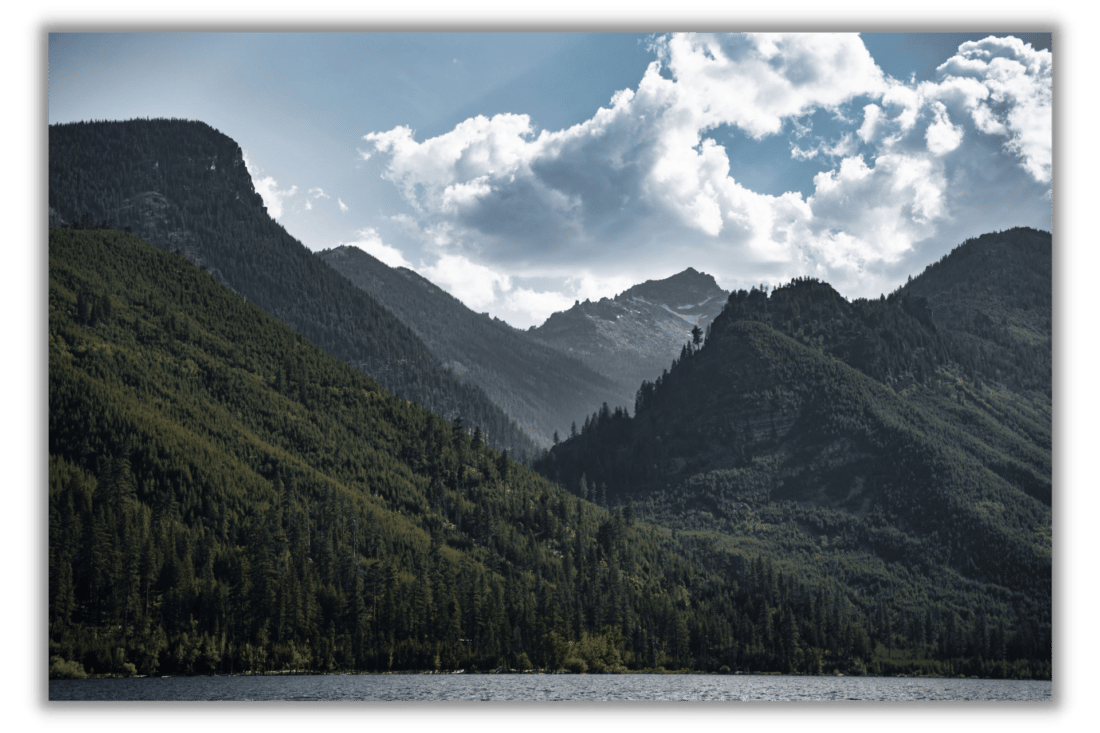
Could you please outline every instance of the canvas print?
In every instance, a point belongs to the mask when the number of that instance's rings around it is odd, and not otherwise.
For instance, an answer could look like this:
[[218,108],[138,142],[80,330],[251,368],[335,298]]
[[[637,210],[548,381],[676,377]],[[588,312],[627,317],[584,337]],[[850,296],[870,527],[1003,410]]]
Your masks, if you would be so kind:
[[334,33],[50,32],[48,42],[48,663],[50,700],[834,700],[1050,700],[1052,696],[1052,317],[1053,53],[1050,33],[937,33]]

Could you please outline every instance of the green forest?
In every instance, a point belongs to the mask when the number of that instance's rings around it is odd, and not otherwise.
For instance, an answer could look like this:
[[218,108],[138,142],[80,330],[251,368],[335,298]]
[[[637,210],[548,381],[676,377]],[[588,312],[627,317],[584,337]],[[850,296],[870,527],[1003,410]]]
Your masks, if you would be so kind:
[[[763,556],[808,584],[827,576],[871,619],[889,619],[890,648],[921,649],[921,640],[936,639],[934,659],[943,660],[962,626],[997,639],[992,648],[980,647],[981,659],[1049,659],[1051,631],[1051,379],[1049,319],[1043,316],[1042,282],[1049,284],[1050,234],[1014,229],[965,243],[939,264],[892,296],[849,303],[825,283],[803,277],[773,290],[737,291],[703,338],[699,332],[661,377],[638,388],[634,415],[605,405],[534,464],[539,472],[579,495],[606,504],[628,504],[645,520],[674,529],[683,545],[742,557]],[[943,290],[954,295],[953,278],[939,279],[942,272],[958,272],[976,249],[998,251],[981,270],[982,311],[956,311],[948,321],[936,318]],[[1033,324],[1031,330],[983,329],[985,321]],[[921,287],[928,297],[910,294]]]
[[[898,407],[899,396],[866,375],[765,326],[715,322],[705,346],[692,348],[638,404],[635,417],[605,408],[542,460],[561,460],[554,483],[487,445],[483,426],[461,414],[448,420],[385,390],[364,373],[319,348],[178,253],[155,248],[127,231],[66,228],[49,230],[49,646],[51,677],[414,670],[623,672],[668,671],[971,675],[1047,679],[1051,678],[1049,452],[1005,459],[1003,448],[1036,423],[1031,409],[1017,408],[1019,429],[973,438],[974,445],[951,452],[926,436],[955,441],[962,432],[922,406]],[[707,389],[707,353],[729,359],[738,352],[760,367],[759,353],[782,353],[787,367],[836,385],[829,398],[854,400],[825,429],[851,431],[844,421],[859,413],[868,440],[909,450],[893,471],[930,472],[945,498],[956,484],[980,501],[940,530],[921,523],[914,496],[892,472],[864,515],[845,510],[845,496],[811,505],[773,483],[784,475],[777,446],[784,407],[812,398],[759,381],[760,399],[774,406],[773,431],[743,442],[750,453],[722,462],[673,451],[657,453],[637,491],[626,491],[614,472],[626,444],[585,464],[567,457],[589,440],[605,440],[690,393],[671,390],[677,383]],[[851,465],[837,465],[834,484],[812,487],[830,497]],[[751,437],[763,425],[727,425]]]

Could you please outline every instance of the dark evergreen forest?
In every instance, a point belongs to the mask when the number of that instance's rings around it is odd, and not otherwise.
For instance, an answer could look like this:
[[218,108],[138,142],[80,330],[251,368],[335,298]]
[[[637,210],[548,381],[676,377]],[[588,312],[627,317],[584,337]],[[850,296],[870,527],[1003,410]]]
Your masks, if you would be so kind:
[[[124,231],[52,229],[50,242],[49,619],[52,674],[182,674],[309,670],[547,669],[596,672],[646,669],[874,673],[908,672],[1050,677],[1049,625],[1038,611],[1028,627],[1018,616],[1018,593],[940,573],[933,596],[899,592],[923,588],[908,572],[865,555],[863,586],[836,572],[808,572],[807,549],[780,555],[768,544],[727,547],[694,534],[650,524],[634,504],[605,508],[565,491],[485,445],[479,426],[446,420],[384,391],[372,380],[319,349],[176,253],[159,251]],[[852,531],[840,525],[826,530],[838,543]],[[813,561],[835,567],[835,551]]]
[[[890,624],[911,639],[945,634],[978,616],[1026,657],[1048,656],[1051,618],[1051,375],[1049,317],[1043,313],[1042,287],[1049,289],[1050,236],[1029,230],[1013,230],[966,243],[945,259],[948,266],[993,243],[1005,253],[997,267],[991,259],[971,283],[985,294],[985,305],[1002,324],[1025,321],[1039,326],[1014,339],[1007,328],[982,331],[982,319],[956,313],[944,321],[936,316],[943,287],[936,267],[892,296],[849,303],[825,283],[803,278],[773,291],[736,291],[703,340],[685,343],[680,356],[661,377],[638,388],[634,415],[604,405],[570,436],[535,462],[537,470],[583,497],[611,504],[629,503],[641,517],[678,531],[681,541],[733,556],[761,553],[808,582],[826,576],[839,581],[871,617],[887,618],[907,608]],[[944,612],[943,600],[954,596],[956,617]],[[997,596],[1007,605],[993,613],[987,603]],[[929,297],[909,295],[922,286]]]

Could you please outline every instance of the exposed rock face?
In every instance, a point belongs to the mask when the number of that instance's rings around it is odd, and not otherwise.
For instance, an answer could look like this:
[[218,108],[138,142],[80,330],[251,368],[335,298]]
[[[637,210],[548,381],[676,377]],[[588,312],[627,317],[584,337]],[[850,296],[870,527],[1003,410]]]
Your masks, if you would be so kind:
[[565,353],[578,358],[592,368],[614,379],[630,392],[636,390],[642,381],[655,379],[678,356],[683,345],[691,339],[692,328],[698,326],[703,332],[725,305],[728,293],[719,287],[712,276],[689,269],[666,279],[639,284],[610,299],[576,304],[567,311],[556,313],[532,332],[535,338]]

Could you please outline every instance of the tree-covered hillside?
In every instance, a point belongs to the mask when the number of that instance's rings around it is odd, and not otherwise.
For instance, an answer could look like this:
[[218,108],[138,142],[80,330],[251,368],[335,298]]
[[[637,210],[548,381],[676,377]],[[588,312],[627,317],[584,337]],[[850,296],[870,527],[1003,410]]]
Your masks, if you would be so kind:
[[49,201],[52,222],[81,227],[109,225],[130,230],[161,249],[177,251],[326,351],[372,376],[388,390],[450,418],[458,416],[481,427],[489,444],[523,455],[534,452],[535,444],[480,388],[460,380],[444,368],[409,328],[379,303],[323,263],[268,215],[247,171],[238,143],[203,123],[180,120],[133,120],[125,122],[74,123],[49,127]]
[[1052,242],[1050,233],[1027,228],[1018,228],[974,238],[957,247],[900,289],[899,295],[926,298],[934,314],[936,323],[953,334],[961,357],[975,363],[973,370],[994,381],[1004,382],[1017,389],[1039,390],[1050,394],[1052,362]]
[[[798,280],[769,294],[758,290],[734,293],[700,348],[688,343],[666,374],[639,389],[633,418],[621,411],[599,410],[572,436],[536,463],[538,470],[579,494],[632,503],[643,517],[678,530],[715,553],[761,554],[803,578],[831,576],[870,614],[904,611],[912,645],[918,618],[931,619],[922,634],[951,635],[961,620],[981,618],[1028,655],[1049,658],[1051,610],[1051,435],[1050,374],[1040,357],[1009,372],[941,323],[927,300],[901,292],[880,300],[848,302],[823,282]],[[1004,599],[1007,608],[994,615],[987,606],[990,596]],[[1041,268],[1024,287],[1043,286]],[[957,607],[944,614],[943,600],[954,595]]]
[[[569,494],[486,446],[476,426],[456,424],[386,392],[370,379],[319,349],[175,253],[161,251],[124,232],[51,229],[49,274],[49,627],[53,674],[176,674],[273,670],[527,668],[603,671],[665,667],[711,670],[980,674],[1049,677],[1049,607],[1022,608],[1034,598],[962,577],[943,567],[929,568],[938,595],[920,595],[925,582],[867,552],[842,522],[823,531],[841,550],[801,546],[785,557],[747,533],[743,544],[650,526],[638,514],[656,514],[648,505],[607,510]],[[836,565],[863,571],[862,586],[842,574],[806,571]],[[882,525],[878,536],[905,552],[908,540]]]

